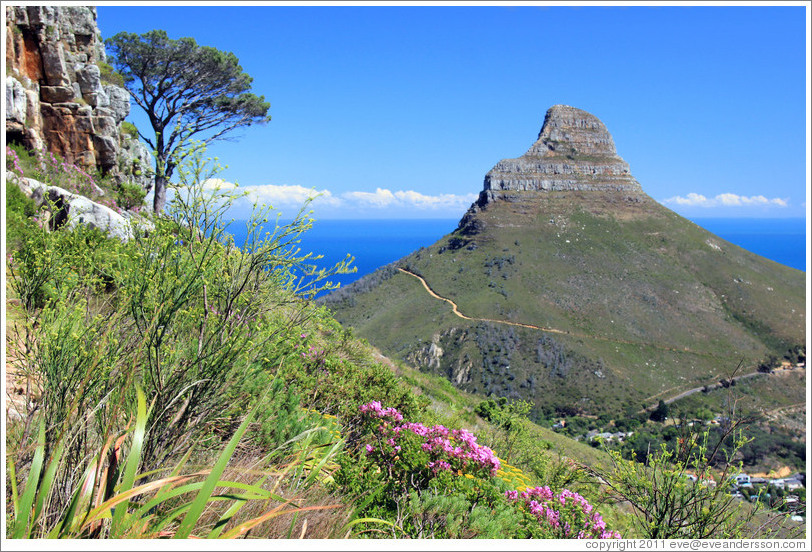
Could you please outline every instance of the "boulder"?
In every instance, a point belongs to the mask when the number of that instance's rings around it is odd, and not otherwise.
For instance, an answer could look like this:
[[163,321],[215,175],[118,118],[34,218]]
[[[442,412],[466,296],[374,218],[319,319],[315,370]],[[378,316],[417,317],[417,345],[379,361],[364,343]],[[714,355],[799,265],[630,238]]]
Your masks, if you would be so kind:
[[48,85],[53,86],[64,86],[69,87],[71,83],[67,70],[63,48],[61,43],[55,42],[43,42],[40,46],[40,52],[43,71]]
[[31,178],[20,177],[8,170],[6,176],[8,183],[17,185],[27,195],[33,199],[38,205],[42,205],[47,199],[53,211],[49,219],[52,226],[57,227],[67,224],[71,228],[81,224],[85,225],[91,228],[98,228],[112,236],[125,242],[133,237],[134,230],[149,231],[154,227],[151,222],[133,213],[127,212],[120,213],[106,206],[90,200],[86,197],[75,194],[57,186],[49,186]]
[[47,103],[68,103],[75,99],[75,92],[72,87],[58,86],[40,86],[40,100]]

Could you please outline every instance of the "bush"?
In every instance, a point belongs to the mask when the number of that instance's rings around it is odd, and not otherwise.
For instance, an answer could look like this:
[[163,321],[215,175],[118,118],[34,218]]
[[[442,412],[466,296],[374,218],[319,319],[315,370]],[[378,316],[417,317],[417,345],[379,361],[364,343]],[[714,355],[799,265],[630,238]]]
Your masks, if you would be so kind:
[[103,83],[118,86],[123,88],[125,84],[124,77],[111,66],[104,62],[98,62],[97,64],[100,70],[100,78]]
[[134,139],[138,139],[138,131],[136,126],[132,123],[128,121],[123,121],[121,124],[121,133]]
[[122,182],[118,184],[116,198],[116,203],[125,210],[131,210],[143,206],[146,192],[143,188],[136,184],[127,182]]
[[[758,511],[754,509],[742,509],[739,502],[730,493],[733,483],[732,475],[741,471],[741,466],[732,464],[731,459],[746,441],[740,436],[734,436],[732,431],[720,437],[720,442],[714,445],[709,442],[710,433],[690,435],[682,439],[675,450],[669,450],[663,443],[657,452],[650,453],[646,464],[623,459],[618,451],[608,450],[612,462],[609,468],[591,469],[592,473],[601,479],[615,498],[629,504],[633,510],[632,524],[637,538],[669,539],[740,538],[746,537],[763,538],[770,535],[766,524],[757,527],[752,535],[746,535],[752,530],[750,523]],[[715,457],[723,440],[735,437],[735,446],[722,463]],[[724,464],[720,470],[712,469],[713,464]]]

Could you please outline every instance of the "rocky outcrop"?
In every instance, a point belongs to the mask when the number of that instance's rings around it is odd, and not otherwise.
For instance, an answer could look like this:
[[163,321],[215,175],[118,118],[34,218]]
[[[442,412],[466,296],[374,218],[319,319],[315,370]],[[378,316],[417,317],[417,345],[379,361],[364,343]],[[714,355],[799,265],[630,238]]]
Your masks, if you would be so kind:
[[45,149],[92,172],[98,169],[105,173],[137,182],[148,190],[151,184],[147,177],[149,166],[149,153],[145,146],[129,134],[121,132],[122,123],[130,111],[129,94],[125,89],[104,81],[100,65],[106,62],[105,50],[96,21],[96,9],[92,7],[68,6],[8,6],[6,10],[6,108],[6,133],[8,141],[21,143],[30,150]]
[[57,186],[49,186],[32,178],[21,177],[8,170],[6,176],[7,182],[16,185],[39,205],[47,202],[48,208],[41,211],[40,220],[47,220],[49,227],[53,229],[65,225],[72,227],[81,224],[91,228],[97,228],[125,242],[133,237],[135,231],[150,231],[153,227],[151,222],[129,211],[118,211]]
[[603,123],[595,116],[577,108],[557,104],[548,110],[537,140],[523,156],[515,159],[505,159],[496,164],[485,176],[484,188],[479,200],[480,205],[501,197],[509,197],[511,192],[542,191],[616,191],[620,193],[634,195],[643,193],[639,183],[631,175],[628,164],[617,154],[613,139]]

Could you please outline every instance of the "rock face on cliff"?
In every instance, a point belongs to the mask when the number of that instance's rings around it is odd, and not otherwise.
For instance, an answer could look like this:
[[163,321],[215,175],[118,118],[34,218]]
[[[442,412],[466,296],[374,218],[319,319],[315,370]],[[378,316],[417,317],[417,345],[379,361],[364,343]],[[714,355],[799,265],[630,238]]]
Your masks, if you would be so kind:
[[503,196],[511,196],[510,192],[541,191],[612,191],[631,196],[642,195],[642,187],[631,175],[628,164],[617,154],[613,139],[603,123],[595,116],[577,108],[557,104],[548,110],[537,140],[523,156],[515,159],[505,159],[496,164],[486,175],[480,202],[487,202]]
[[91,171],[99,169],[108,174],[128,177],[148,189],[150,184],[146,177],[150,164],[150,153],[137,139],[121,131],[121,125],[130,110],[129,94],[125,89],[104,81],[100,67],[107,59],[96,21],[96,10],[92,7],[66,6],[8,6],[6,10],[7,45],[6,56],[7,71],[6,86],[6,133],[8,142],[17,142],[32,150],[45,149]]

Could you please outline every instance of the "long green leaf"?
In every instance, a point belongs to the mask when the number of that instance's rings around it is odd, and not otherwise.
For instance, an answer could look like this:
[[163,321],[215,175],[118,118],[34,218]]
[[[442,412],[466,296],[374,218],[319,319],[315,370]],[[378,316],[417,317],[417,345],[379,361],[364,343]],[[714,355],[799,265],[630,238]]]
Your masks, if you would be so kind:
[[19,513],[19,501],[16,478],[16,471],[14,463],[10,458],[7,458],[8,480],[11,487],[13,510],[13,519],[17,520]]
[[[120,492],[125,492],[131,490],[135,481],[136,471],[141,460],[141,454],[144,442],[147,419],[146,400],[144,393],[139,386],[136,386],[137,396],[137,405],[136,426],[133,434],[131,447],[126,461],[123,478],[118,490]],[[121,525],[127,510],[126,504],[121,507],[117,508],[113,516],[111,531],[112,536],[117,536],[121,529]]]
[[201,515],[218,482],[237,446],[252,420],[253,416],[253,411],[251,411],[239,427],[218,459],[203,487],[199,492],[193,503],[191,508],[181,523],[174,538],[188,538]]
[[31,466],[26,483],[25,490],[20,500],[19,515],[14,519],[13,538],[25,538],[30,536],[30,532],[28,528],[34,500],[39,486],[39,478],[43,463],[45,444],[45,420],[41,418],[38,433],[37,444]]
[[99,519],[110,517],[110,510],[121,503],[125,503],[135,496],[139,496],[159,489],[165,485],[185,481],[191,479],[194,475],[188,476],[177,476],[149,482],[114,496],[109,499],[89,512],[86,520],[83,525],[82,529]]
[[[204,480],[199,482],[191,483],[163,492],[160,497],[158,495],[144,504],[135,514],[138,518],[146,515],[148,511],[172,498],[195,491],[200,491],[204,484]],[[243,495],[238,496],[247,500],[264,500],[279,499],[269,492],[254,485],[242,483],[222,481],[217,481],[217,487],[229,487],[248,491]]]
[[64,441],[60,439],[56,449],[51,457],[41,483],[37,498],[33,516],[32,523],[36,523],[40,515],[47,496],[50,494],[57,468],[61,461],[62,454],[64,450]]

